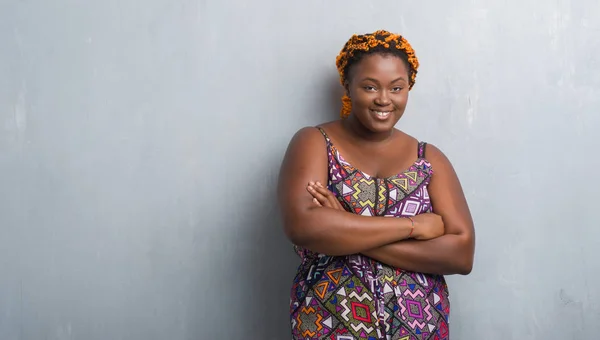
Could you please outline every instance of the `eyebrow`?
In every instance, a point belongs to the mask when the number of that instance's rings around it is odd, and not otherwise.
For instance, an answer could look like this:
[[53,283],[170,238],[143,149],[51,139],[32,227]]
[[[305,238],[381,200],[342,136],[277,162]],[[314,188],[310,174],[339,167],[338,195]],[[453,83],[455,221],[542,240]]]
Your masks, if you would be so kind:
[[[380,83],[376,79],[368,77],[364,78],[363,77],[362,81],[371,81],[376,83]],[[401,80],[407,81],[406,80],[404,77],[399,77],[391,82],[392,84]]]

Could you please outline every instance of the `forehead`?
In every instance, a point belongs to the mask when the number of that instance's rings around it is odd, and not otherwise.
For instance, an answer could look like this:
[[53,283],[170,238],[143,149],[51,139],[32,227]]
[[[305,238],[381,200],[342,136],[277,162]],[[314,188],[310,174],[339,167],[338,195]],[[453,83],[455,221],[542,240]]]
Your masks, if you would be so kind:
[[396,79],[403,76],[407,81],[409,71],[407,65],[400,57],[389,54],[374,54],[363,57],[353,68],[352,66],[351,74],[352,78],[357,77],[361,78],[366,77],[378,79]]

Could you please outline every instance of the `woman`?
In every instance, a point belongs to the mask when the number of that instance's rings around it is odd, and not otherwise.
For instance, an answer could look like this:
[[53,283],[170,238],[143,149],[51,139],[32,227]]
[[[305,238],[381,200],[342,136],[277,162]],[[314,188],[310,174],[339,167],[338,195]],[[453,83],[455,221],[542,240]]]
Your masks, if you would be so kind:
[[345,94],[343,98],[342,119],[299,130],[291,140],[282,164],[278,192],[286,234],[293,243],[302,261],[293,284],[290,309],[293,339],[329,339],[339,340],[364,339],[448,339],[449,304],[447,287],[443,275],[468,274],[472,268],[474,253],[474,227],[463,191],[451,164],[442,152],[433,145],[424,143],[395,128],[406,108],[409,91],[414,85],[419,64],[412,48],[403,37],[383,30],[369,34],[355,35],[345,44],[336,62]]

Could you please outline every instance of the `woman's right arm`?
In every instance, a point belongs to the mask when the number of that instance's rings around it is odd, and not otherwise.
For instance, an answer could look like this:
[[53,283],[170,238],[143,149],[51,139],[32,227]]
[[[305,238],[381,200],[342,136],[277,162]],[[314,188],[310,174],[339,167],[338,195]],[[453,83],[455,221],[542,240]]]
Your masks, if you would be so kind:
[[410,220],[402,218],[363,216],[338,210],[319,207],[313,201],[313,197],[307,190],[309,182],[328,183],[328,162],[325,139],[317,129],[310,127],[299,130],[294,136],[288,147],[281,166],[278,185],[278,201],[282,214],[285,232],[287,236],[294,244],[316,252],[334,256],[355,254],[408,238],[413,228]]

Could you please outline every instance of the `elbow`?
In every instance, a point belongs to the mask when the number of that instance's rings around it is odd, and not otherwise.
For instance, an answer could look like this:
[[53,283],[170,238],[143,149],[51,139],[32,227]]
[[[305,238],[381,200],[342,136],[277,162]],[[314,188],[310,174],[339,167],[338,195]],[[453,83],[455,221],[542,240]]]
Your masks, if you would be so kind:
[[290,240],[290,242],[297,246],[303,247],[305,248],[310,245],[315,237],[315,232],[314,228],[311,228],[311,224],[306,219],[296,215],[297,216],[291,216],[284,220],[284,229],[286,237]]
[[472,258],[466,255],[461,255],[454,257],[451,261],[447,262],[444,269],[438,271],[439,274],[444,275],[468,275],[472,272],[473,264]]
[[461,261],[458,265],[456,269],[456,273],[460,275],[468,275],[472,272],[473,266],[473,260],[472,256],[465,256],[466,258]]
[[286,237],[295,245],[306,248],[310,248],[313,243],[321,238],[323,230],[320,227],[320,222],[315,222],[317,221],[313,216],[313,209],[309,208],[308,209],[295,211],[284,217],[284,229]]
[[458,253],[456,257],[455,268],[455,274],[464,275],[468,275],[472,272],[474,261],[474,243],[472,237],[465,237],[459,245]]
[[301,228],[294,227],[293,225],[286,225],[285,228],[285,234],[289,241],[293,244],[297,246],[304,247],[309,243],[310,237],[306,231]]
[[291,222],[285,224],[285,234],[292,244],[302,248],[307,249],[313,252],[329,256],[340,256],[349,254],[346,249],[340,249],[340,247],[334,246],[335,242],[328,242],[329,238],[327,233],[324,232],[323,228],[317,227],[311,227],[312,223],[305,223]]
[[332,246],[327,242],[323,242],[323,237],[319,235],[319,233],[307,228],[298,228],[286,227],[286,237],[296,246],[321,254],[329,256],[336,256],[349,255],[345,252]]

